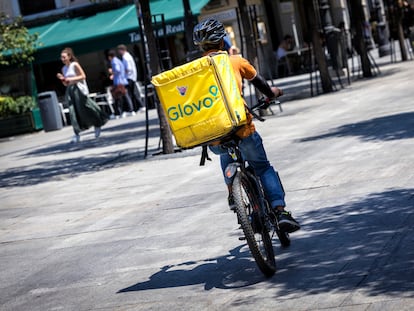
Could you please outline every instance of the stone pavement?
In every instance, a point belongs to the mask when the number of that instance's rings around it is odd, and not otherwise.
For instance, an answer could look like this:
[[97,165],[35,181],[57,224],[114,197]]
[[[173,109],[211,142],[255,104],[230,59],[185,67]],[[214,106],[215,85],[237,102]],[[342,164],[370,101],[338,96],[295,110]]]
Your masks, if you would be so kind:
[[414,304],[414,106],[414,89],[411,82],[414,66],[412,62],[383,64],[380,77],[355,81],[344,89],[331,94],[289,101],[283,105],[283,112],[268,117],[264,123],[256,122],[271,161],[280,173],[287,195],[288,206],[304,228],[293,235],[291,247],[283,250],[275,238],[275,250],[278,269],[274,277],[267,279],[261,275],[240,236],[236,219],[226,205],[226,194],[216,157],[204,167],[199,167],[199,148],[168,155],[151,156],[158,151],[158,128],[155,112],[150,110],[149,156],[144,160],[145,132],[144,114],[109,122],[103,129],[101,138],[94,140],[92,130],[86,132],[80,144],[72,145],[67,143],[72,134],[70,127],[47,133],[42,132],[0,140],[0,310],[305,310],[414,310]]

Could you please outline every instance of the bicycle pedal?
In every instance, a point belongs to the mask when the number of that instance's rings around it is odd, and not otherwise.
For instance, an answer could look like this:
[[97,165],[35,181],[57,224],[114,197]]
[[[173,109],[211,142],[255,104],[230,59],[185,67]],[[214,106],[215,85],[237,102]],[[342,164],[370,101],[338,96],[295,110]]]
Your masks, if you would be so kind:
[[237,238],[241,241],[246,240],[246,237],[244,236]]

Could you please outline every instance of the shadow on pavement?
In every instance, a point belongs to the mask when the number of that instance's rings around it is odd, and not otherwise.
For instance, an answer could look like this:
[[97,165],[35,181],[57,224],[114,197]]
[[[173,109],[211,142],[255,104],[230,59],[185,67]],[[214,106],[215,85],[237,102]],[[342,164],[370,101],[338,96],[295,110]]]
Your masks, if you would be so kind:
[[[144,139],[146,132],[145,121],[122,124],[110,127],[104,127],[100,139],[90,138],[93,134],[85,134],[80,143],[72,144],[67,141],[53,144],[33,149],[21,156],[22,158],[48,156],[52,155],[73,154],[74,157],[34,163],[30,165],[11,168],[4,171],[0,172],[0,188],[9,187],[28,186],[50,181],[54,179],[60,179],[69,178],[83,174],[98,171],[96,170],[111,168],[118,166],[125,165],[144,159],[145,151]],[[114,151],[102,152],[81,156],[77,155],[76,152],[88,149],[102,148],[124,144],[133,141],[137,142],[135,146]],[[149,139],[159,138],[159,127],[154,127],[149,129]],[[147,155],[151,155],[159,150],[150,147]],[[158,120],[150,120],[150,125],[158,125]]]
[[294,245],[290,250],[290,257],[286,261],[286,270],[279,274],[272,281],[277,284],[284,283],[286,294],[304,292],[313,294],[339,290],[348,291],[359,288],[370,296],[385,294],[389,295],[414,292],[414,285],[411,281],[414,277],[414,271],[411,267],[414,263],[414,241],[412,237],[414,229],[414,189],[391,189],[381,193],[373,193],[365,198],[344,205],[330,206],[310,212],[305,215],[303,229],[309,232],[306,236],[296,240],[293,234]]
[[[302,221],[304,233],[299,239],[292,235],[292,246],[287,249],[276,248],[276,260],[279,269],[272,279],[265,278],[256,266],[247,247],[243,245],[230,251],[227,255],[198,262],[185,262],[178,265],[162,267],[158,272],[150,276],[148,281],[138,283],[118,291],[118,293],[177,287],[199,284],[204,284],[205,291],[214,288],[230,289],[244,287],[246,291],[250,285],[265,281],[268,287],[278,289],[276,298],[280,298],[313,294],[342,291],[346,293],[359,289],[371,297],[382,294],[393,295],[412,295],[414,288],[414,269],[414,242],[412,238],[414,229],[414,189],[391,189],[382,193],[374,193],[365,198],[344,205],[330,206],[307,213]],[[254,305],[259,298],[253,292],[251,296],[245,291],[242,299],[237,300],[238,305]]]
[[[280,88],[284,91],[284,95],[280,99],[282,103],[301,99],[310,98],[317,96],[324,95],[319,75],[315,76],[315,71],[312,74],[312,83],[310,77],[310,73],[306,73],[296,76],[273,80],[274,85]],[[400,71],[396,68],[391,68],[383,65],[390,65],[385,63],[381,65],[381,74],[375,74],[370,78],[366,78],[362,76],[362,72],[356,69],[349,68],[350,72],[349,83],[347,74],[339,77],[339,78],[335,75],[331,76],[334,92],[339,91],[348,87],[354,82],[360,80],[367,81],[393,75]]]
[[56,180],[75,177],[79,175],[97,171],[101,169],[111,168],[142,160],[144,156],[144,148],[137,150],[124,150],[122,152],[110,152],[97,155],[91,155],[67,159],[61,159],[54,161],[47,161],[20,167],[12,168],[0,173],[0,188],[11,187],[20,187],[29,186],[46,182],[56,179]]
[[312,141],[326,138],[350,136],[358,136],[363,140],[367,141],[374,140],[381,140],[385,141],[401,139],[408,139],[414,137],[414,112],[407,112],[404,113],[381,117],[370,120],[344,125],[335,129],[328,133],[301,139],[300,142]]
[[[81,136],[81,142],[77,144],[73,144],[69,143],[70,136],[67,141],[49,146],[35,149],[29,152],[25,155],[32,156],[32,155],[39,156],[55,154],[60,154],[77,151],[88,148],[104,147],[118,145],[130,142],[136,140],[138,145],[138,139],[142,139],[145,138],[146,132],[145,125],[145,121],[139,121],[141,122],[128,123],[110,127],[102,127],[101,137],[98,139],[88,139],[88,136],[93,137],[93,133]],[[149,138],[153,138],[160,137],[159,128],[150,128],[149,133]],[[158,121],[151,120],[150,126],[158,124]]]
[[229,289],[234,288],[240,288],[248,286],[267,280],[260,272],[253,261],[248,248],[242,245],[229,251],[229,254],[220,257],[207,259],[202,261],[186,262],[180,264],[167,266],[162,267],[159,271],[151,276],[148,281],[135,284],[126,288],[119,290],[118,293],[156,289],[178,287],[199,284],[204,284],[204,289],[209,290],[213,288]]
[[[140,128],[138,129],[143,129],[145,133],[145,128],[146,124],[145,119],[139,121],[120,124],[112,126],[104,127],[102,128],[109,132],[114,131],[112,132],[121,131],[135,129]],[[159,125],[159,121],[157,118],[153,118],[148,120],[149,126],[157,126]]]

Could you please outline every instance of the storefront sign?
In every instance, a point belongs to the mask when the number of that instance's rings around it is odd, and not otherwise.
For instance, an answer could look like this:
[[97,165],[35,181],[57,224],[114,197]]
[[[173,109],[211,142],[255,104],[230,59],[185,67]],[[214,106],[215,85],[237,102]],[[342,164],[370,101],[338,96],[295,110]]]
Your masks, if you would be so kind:
[[[182,21],[175,24],[166,24],[165,27],[165,36],[164,33],[164,29],[162,28],[153,30],[156,37],[168,36],[183,32],[185,31],[184,21]],[[127,34],[129,35],[130,43],[133,43],[141,41],[141,36],[139,32],[131,32]]]

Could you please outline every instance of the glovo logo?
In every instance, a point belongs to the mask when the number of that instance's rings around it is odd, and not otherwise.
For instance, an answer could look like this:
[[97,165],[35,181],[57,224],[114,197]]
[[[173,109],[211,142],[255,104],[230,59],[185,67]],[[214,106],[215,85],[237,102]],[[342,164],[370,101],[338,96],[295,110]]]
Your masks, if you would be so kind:
[[168,118],[172,121],[176,121],[181,118],[189,117],[196,113],[200,112],[204,109],[209,109],[214,105],[214,100],[217,96],[219,91],[217,85],[213,85],[209,87],[209,92],[212,96],[208,96],[201,98],[196,102],[189,103],[185,104],[179,104],[175,106],[171,106],[167,111]]
[[185,96],[186,93],[188,88],[187,86],[177,86],[177,89],[179,93],[181,96]]

